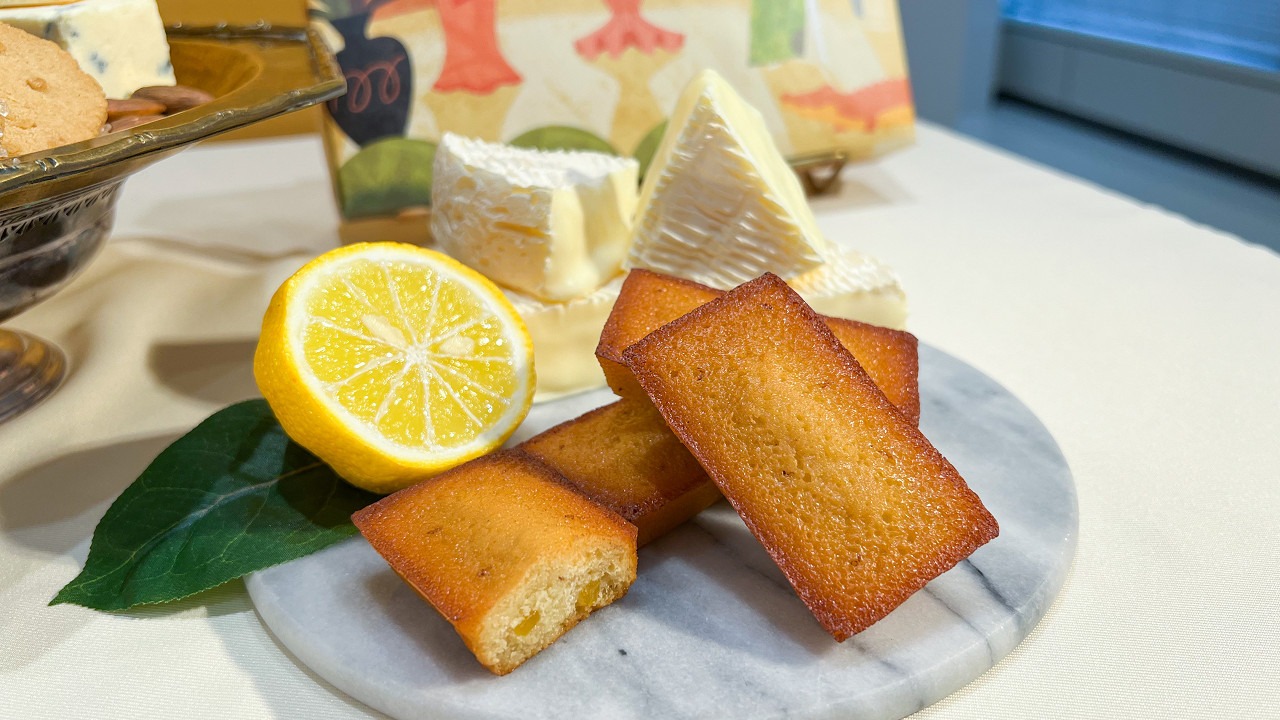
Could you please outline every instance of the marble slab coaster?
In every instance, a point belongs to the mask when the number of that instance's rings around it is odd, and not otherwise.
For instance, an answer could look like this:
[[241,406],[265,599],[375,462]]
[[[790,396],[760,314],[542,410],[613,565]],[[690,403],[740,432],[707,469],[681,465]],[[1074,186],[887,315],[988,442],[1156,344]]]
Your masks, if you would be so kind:
[[[720,502],[689,523],[640,551],[639,577],[626,597],[590,617],[506,678],[493,676],[476,662],[447,623],[396,576],[362,538],[355,538],[316,554],[251,576],[246,583],[260,617],[282,643],[315,672],[360,701],[398,718],[707,718],[711,717],[900,718],[938,700],[986,671],[1029,633],[1061,586],[1073,555],[1077,532],[1077,502],[1070,472],[1052,437],[1024,405],[983,373],[933,348],[921,347],[922,430],[966,478],[1001,524],[1000,536],[908,600],[885,619],[843,643],[834,642],[807,611],[774,564],[726,503]],[[613,398],[605,390],[537,406],[516,441]]]

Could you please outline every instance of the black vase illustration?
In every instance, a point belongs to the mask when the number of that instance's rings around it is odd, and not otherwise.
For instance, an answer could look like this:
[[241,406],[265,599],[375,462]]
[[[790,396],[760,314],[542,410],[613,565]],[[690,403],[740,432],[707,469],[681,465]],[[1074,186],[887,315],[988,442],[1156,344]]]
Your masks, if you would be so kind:
[[364,146],[380,138],[405,135],[412,95],[412,74],[407,53],[402,43],[395,38],[385,37],[370,38],[366,34],[372,7],[356,14],[330,20],[331,25],[344,38],[344,48],[335,56],[347,79],[347,95],[329,101],[329,110],[334,121],[357,145]]

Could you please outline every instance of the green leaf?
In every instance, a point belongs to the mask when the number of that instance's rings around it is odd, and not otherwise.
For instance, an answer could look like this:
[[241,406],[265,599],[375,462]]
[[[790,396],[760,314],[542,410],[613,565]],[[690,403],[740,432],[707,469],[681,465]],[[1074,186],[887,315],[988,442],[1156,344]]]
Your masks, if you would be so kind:
[[349,219],[391,215],[410,207],[430,205],[433,165],[436,145],[430,142],[399,137],[388,137],[374,142],[360,150],[343,164],[338,173],[338,188],[344,215]]
[[587,130],[568,126],[546,126],[527,131],[509,142],[512,146],[545,150],[578,150],[593,151],[613,155],[618,154],[608,142]]
[[96,528],[84,570],[58,593],[50,604],[73,603],[101,610],[117,610],[180,599],[250,573],[315,552],[356,532],[349,516],[378,498],[350,485],[308,451],[289,440],[262,399],[235,404],[216,413],[161,452],[146,470],[116,499]]
[[633,154],[639,165],[639,176],[643,178],[660,146],[668,125],[668,120],[663,120],[649,131],[637,146]]

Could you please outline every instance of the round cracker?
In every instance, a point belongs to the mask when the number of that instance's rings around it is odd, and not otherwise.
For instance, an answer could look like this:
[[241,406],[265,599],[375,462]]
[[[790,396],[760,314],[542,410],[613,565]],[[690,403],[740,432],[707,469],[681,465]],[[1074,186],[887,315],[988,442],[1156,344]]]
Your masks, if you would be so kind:
[[97,136],[106,120],[106,99],[102,89],[93,78],[81,70],[75,59],[55,44],[0,22],[0,98],[7,107],[7,114],[0,113],[0,147],[9,156],[22,155],[88,139]]

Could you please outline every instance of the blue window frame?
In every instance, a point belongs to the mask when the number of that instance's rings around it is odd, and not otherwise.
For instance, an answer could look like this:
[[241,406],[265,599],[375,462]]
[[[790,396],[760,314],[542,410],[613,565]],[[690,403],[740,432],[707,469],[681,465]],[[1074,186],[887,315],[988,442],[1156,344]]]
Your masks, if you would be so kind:
[[1276,119],[1280,117],[1280,0],[1004,0],[998,89],[1003,93],[1280,178],[1280,133],[1276,132]]
[[1005,0],[1003,6],[1005,18],[1165,50],[1264,70],[1280,70],[1280,0]]

